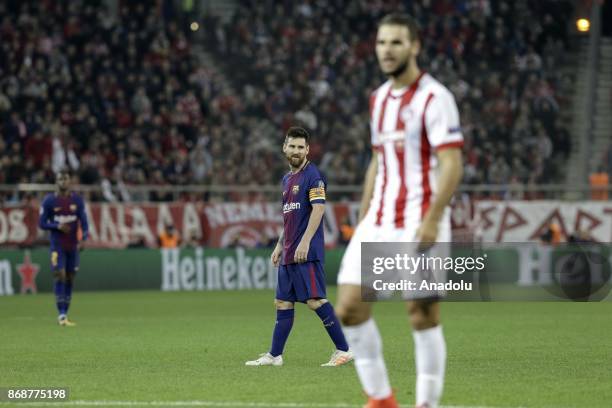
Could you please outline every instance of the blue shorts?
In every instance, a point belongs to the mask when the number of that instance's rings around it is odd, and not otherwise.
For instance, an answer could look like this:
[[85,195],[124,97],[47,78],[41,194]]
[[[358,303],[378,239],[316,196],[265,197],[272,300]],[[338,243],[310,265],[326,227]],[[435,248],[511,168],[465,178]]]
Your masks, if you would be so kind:
[[51,268],[53,272],[64,271],[69,274],[73,274],[77,272],[79,267],[79,253],[78,249],[73,250],[53,249],[52,247],[50,254]]
[[307,299],[326,298],[325,278],[323,268],[319,261],[311,261],[303,263],[297,263],[285,265],[280,265],[278,272],[278,279],[276,293],[276,299],[292,302],[299,302],[306,303]]

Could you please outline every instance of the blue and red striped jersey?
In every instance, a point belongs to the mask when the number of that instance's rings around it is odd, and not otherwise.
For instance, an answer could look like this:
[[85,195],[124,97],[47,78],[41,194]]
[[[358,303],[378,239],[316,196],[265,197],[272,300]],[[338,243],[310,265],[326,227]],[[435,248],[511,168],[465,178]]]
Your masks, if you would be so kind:
[[[88,223],[83,199],[77,193],[72,192],[65,196],[53,193],[45,195],[40,209],[39,228],[50,231],[50,241],[52,249],[75,250],[79,242],[78,231],[80,226],[82,233],[82,239],[86,241],[88,234]],[[58,229],[59,225],[66,223],[71,227],[69,233],[64,233]]]
[[[285,265],[295,263],[294,258],[295,251],[307,227],[312,209],[312,204],[325,204],[326,181],[317,168],[313,163],[307,163],[305,167],[296,173],[289,173],[284,176],[282,182],[282,194],[284,229],[284,243],[281,264]],[[321,222],[311,240],[308,254],[307,261],[324,261],[324,240],[323,223]]]

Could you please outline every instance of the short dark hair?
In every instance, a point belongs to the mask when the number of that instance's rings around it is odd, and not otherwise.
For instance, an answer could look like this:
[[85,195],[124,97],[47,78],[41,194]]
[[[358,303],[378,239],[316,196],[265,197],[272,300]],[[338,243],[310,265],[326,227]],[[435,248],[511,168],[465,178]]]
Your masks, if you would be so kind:
[[384,25],[397,25],[407,27],[410,35],[410,40],[420,40],[420,34],[419,36],[420,28],[418,23],[410,14],[394,12],[386,15],[379,21],[378,28]]
[[285,142],[290,138],[301,138],[305,139],[307,145],[310,136],[307,130],[301,127],[295,126],[289,128],[286,134],[285,138]]

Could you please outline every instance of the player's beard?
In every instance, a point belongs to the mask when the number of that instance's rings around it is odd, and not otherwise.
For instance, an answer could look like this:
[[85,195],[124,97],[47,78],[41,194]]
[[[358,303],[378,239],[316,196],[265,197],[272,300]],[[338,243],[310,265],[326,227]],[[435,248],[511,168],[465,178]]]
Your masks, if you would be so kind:
[[407,70],[409,61],[407,57],[406,60],[402,63],[394,70],[388,73],[385,74],[390,77],[396,78],[400,76]]
[[305,157],[306,156],[292,155],[294,156],[288,155],[286,157],[292,169],[296,169],[300,167],[304,161]]

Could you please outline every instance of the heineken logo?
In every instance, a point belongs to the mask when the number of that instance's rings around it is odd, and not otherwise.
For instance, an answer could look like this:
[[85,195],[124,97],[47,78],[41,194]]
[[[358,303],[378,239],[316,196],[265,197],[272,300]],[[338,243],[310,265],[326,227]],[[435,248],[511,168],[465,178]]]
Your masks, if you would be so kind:
[[268,256],[258,255],[248,256],[243,248],[237,248],[233,251],[228,251],[226,256],[205,256],[204,248],[196,248],[192,256],[181,254],[181,249],[161,249],[162,271],[162,291],[198,290],[236,290],[259,289],[270,289],[276,287],[276,269],[271,263]]

